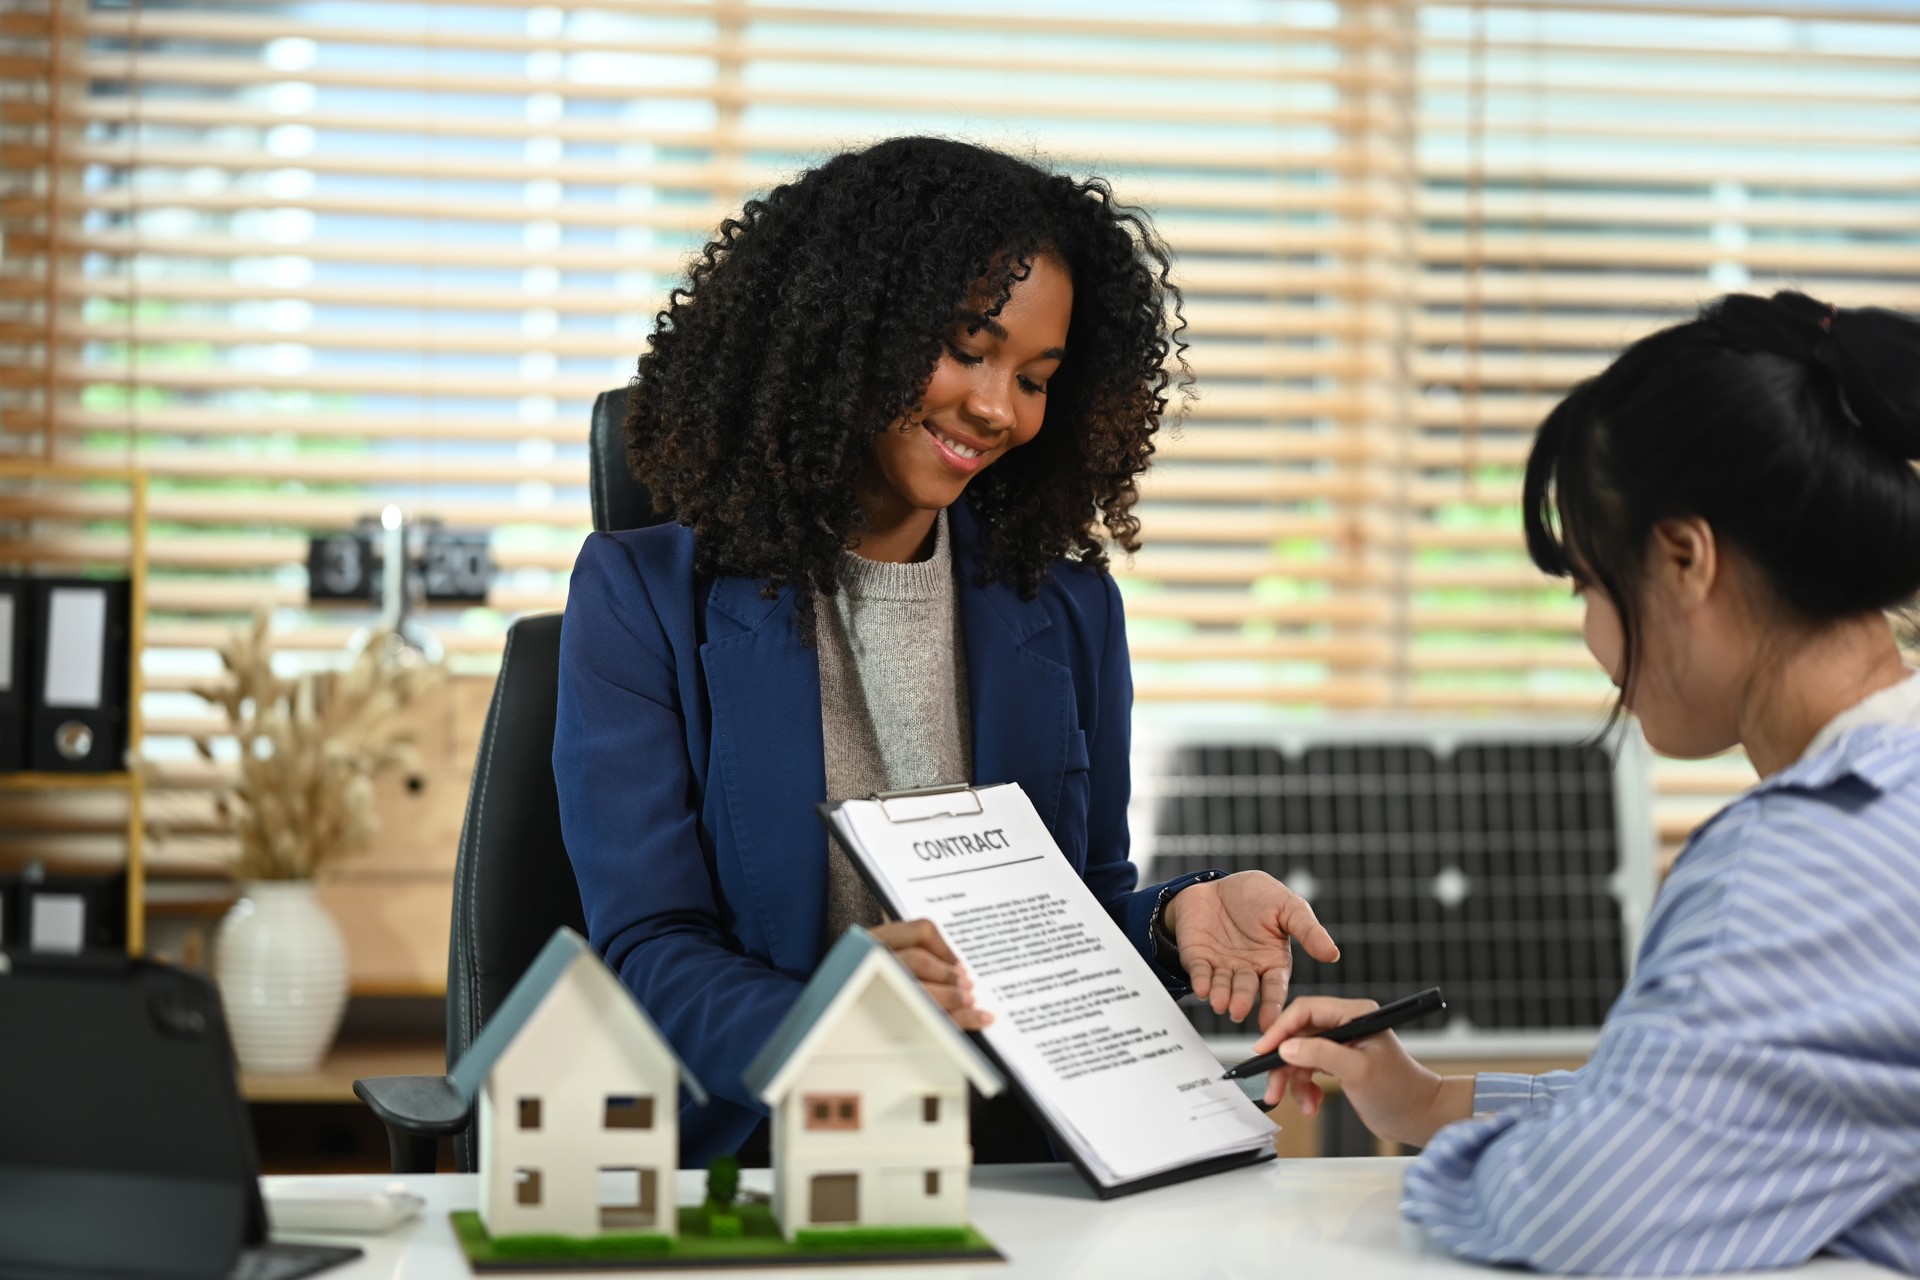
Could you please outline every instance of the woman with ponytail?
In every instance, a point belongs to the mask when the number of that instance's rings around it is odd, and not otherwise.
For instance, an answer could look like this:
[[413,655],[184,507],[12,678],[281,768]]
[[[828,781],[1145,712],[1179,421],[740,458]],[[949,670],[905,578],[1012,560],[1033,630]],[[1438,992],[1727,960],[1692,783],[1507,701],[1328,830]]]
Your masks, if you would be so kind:
[[1680,1274],[1790,1266],[1825,1250],[1920,1274],[1920,677],[1904,664],[1889,617],[1920,589],[1920,323],[1888,311],[1838,309],[1797,293],[1723,298],[1692,321],[1645,338],[1557,407],[1540,429],[1525,475],[1525,527],[1532,558],[1586,602],[1586,640],[1656,751],[1691,759],[1743,747],[1761,780],[1696,832],[1674,866],[1647,923],[1633,977],[1611,1012],[1589,1065],[1569,1073],[1440,1077],[1414,1062],[1390,1033],[1344,1047],[1303,1033],[1344,1023],[1370,1005],[1323,998],[1297,1000],[1260,1039],[1291,1063],[1268,1082],[1272,1101],[1290,1088],[1309,1112],[1322,1100],[1312,1072],[1331,1073],[1377,1135],[1426,1148],[1407,1176],[1402,1209],[1449,1249],[1475,1259],[1565,1273]]

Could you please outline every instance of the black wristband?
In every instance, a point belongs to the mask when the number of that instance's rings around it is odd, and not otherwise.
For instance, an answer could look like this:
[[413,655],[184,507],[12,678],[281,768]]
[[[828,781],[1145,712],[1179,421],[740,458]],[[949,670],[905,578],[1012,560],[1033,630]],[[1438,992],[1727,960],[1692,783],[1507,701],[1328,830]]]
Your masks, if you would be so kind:
[[1149,936],[1153,946],[1154,960],[1167,974],[1185,979],[1185,972],[1179,960],[1177,940],[1167,928],[1165,918],[1167,905],[1177,893],[1192,885],[1223,878],[1225,873],[1216,869],[1210,869],[1168,883],[1158,893],[1149,922]]

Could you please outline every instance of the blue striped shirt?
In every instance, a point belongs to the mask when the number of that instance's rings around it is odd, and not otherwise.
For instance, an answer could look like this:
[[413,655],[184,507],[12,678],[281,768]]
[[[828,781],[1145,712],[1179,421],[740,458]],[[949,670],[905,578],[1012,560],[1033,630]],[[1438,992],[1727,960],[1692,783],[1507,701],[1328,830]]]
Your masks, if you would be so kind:
[[1699,830],[1678,859],[1650,915],[1633,977],[1609,1015],[1592,1058],[1581,1070],[1536,1076],[1483,1073],[1476,1082],[1476,1118],[1444,1128],[1407,1172],[1401,1208],[1443,1246],[1468,1258],[1567,1273],[1680,1274],[1795,1265],[1825,1250],[1920,1274],[1920,731],[1910,723],[1871,723],[1848,729],[1744,794]]

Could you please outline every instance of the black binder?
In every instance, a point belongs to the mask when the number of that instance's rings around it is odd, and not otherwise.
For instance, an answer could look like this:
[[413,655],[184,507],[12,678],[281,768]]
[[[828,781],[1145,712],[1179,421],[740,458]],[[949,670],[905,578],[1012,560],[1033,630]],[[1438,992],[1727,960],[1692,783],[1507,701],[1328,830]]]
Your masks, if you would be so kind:
[[21,877],[0,871],[0,952],[17,944],[20,936],[17,909],[23,886]]
[[0,883],[0,891],[12,898],[12,925],[3,944],[20,951],[71,955],[82,952],[124,953],[126,946],[127,877],[124,871],[105,876],[47,875],[34,863],[11,887]]
[[29,580],[33,634],[29,687],[27,768],[37,771],[68,773],[117,772],[125,767],[130,679],[129,615],[130,583],[123,579],[38,578]]
[[29,705],[29,640],[35,631],[28,580],[13,576],[0,576],[0,773],[18,772],[26,767],[28,736],[26,710]]

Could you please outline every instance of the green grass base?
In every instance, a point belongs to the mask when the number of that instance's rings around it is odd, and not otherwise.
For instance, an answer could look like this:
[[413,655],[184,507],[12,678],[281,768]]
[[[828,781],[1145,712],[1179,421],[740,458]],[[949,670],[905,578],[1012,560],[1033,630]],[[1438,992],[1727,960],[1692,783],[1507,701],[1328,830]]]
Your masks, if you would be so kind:
[[586,1238],[549,1234],[491,1237],[475,1211],[461,1211],[450,1214],[455,1235],[474,1271],[637,1268],[666,1269],[729,1266],[747,1262],[770,1266],[800,1266],[855,1262],[1002,1260],[992,1243],[972,1227],[890,1227],[805,1228],[791,1242],[783,1238],[768,1204],[750,1201],[734,1206],[741,1228],[739,1236],[710,1236],[705,1205],[679,1208],[679,1237],[627,1232]]

